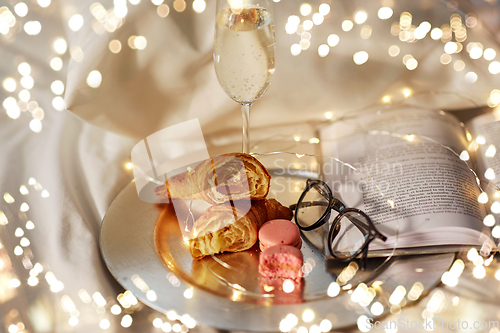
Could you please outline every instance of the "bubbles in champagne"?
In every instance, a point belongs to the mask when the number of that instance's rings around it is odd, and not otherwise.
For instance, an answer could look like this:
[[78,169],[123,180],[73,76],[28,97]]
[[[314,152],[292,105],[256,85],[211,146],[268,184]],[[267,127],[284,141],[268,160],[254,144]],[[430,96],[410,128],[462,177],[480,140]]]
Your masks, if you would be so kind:
[[216,36],[214,47],[215,68],[219,82],[226,93],[234,100],[240,103],[251,103],[261,96],[267,89],[274,73],[274,32],[270,14],[266,9],[258,7],[247,7],[236,9],[226,9],[220,12],[217,17]]

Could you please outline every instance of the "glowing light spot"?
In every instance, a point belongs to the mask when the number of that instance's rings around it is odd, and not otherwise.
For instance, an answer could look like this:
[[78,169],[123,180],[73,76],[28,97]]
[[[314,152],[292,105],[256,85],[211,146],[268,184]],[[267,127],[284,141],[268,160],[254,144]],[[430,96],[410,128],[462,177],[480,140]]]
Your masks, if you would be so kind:
[[322,320],[319,326],[321,332],[328,332],[332,330],[333,326],[330,320],[326,319],[325,319],[323,320]]
[[58,57],[55,57],[51,59],[50,64],[51,68],[56,71],[58,71],[62,69],[63,65],[62,59]]
[[195,0],[192,5],[193,9],[196,13],[202,13],[206,8],[206,2],[203,0]]
[[20,17],[25,17],[28,13],[28,7],[25,3],[21,2],[19,2],[14,6],[14,10],[16,14]]
[[362,332],[367,332],[371,330],[370,323],[370,321],[368,317],[364,315],[362,315],[358,318],[357,323],[357,325],[358,329]]
[[448,54],[452,54],[456,52],[458,49],[458,47],[456,43],[454,42],[447,42],[444,47],[444,51]]
[[488,48],[484,50],[483,55],[484,59],[489,60],[489,61],[494,59],[496,56],[496,52],[495,50],[491,48]]
[[500,202],[497,201],[495,202],[491,205],[491,211],[496,214],[499,214],[500,212]]
[[483,52],[482,48],[475,46],[470,50],[469,55],[472,59],[478,59],[482,57],[483,53]]
[[110,312],[115,315],[119,315],[122,311],[120,306],[118,304],[114,304],[110,309]]
[[191,299],[193,296],[193,289],[189,288],[185,290],[183,294],[183,296],[187,299]]
[[291,54],[295,56],[299,55],[301,53],[302,49],[301,45],[299,44],[293,44],[290,49]]
[[134,45],[137,49],[141,50],[145,49],[147,45],[147,41],[145,37],[141,36],[137,36],[134,40]]
[[162,4],[163,4],[164,0],[152,0],[152,2],[153,4],[158,6]]
[[184,0],[175,0],[173,4],[174,9],[178,12],[183,12],[185,10],[186,6],[186,4]]
[[37,1],[40,6],[40,7],[44,8],[48,7],[51,3],[51,0],[37,0]]
[[26,89],[32,89],[34,85],[34,79],[30,76],[25,76],[20,80],[21,86],[22,86]]
[[446,54],[441,55],[440,60],[440,61],[443,65],[447,65],[448,64],[452,61],[452,57],[448,54],[444,53]]
[[58,38],[56,39],[55,39],[52,45],[55,52],[62,55],[63,54],[67,51],[67,42],[62,38]]
[[147,290],[146,297],[148,300],[153,302],[157,300],[157,296],[155,292],[156,291],[150,290],[148,292]]
[[360,52],[356,52],[353,57],[354,62],[358,65],[362,65],[362,64],[366,63],[369,57],[368,53],[364,51],[358,51]]
[[23,212],[25,212],[29,210],[29,205],[26,203],[22,203],[20,207],[20,210]]
[[26,229],[29,230],[33,230],[35,227],[34,223],[31,221],[27,221],[26,224]]
[[486,140],[484,136],[482,135],[478,135],[476,139],[476,142],[481,145],[485,144],[486,142]]
[[36,286],[39,282],[38,278],[35,276],[30,276],[27,281],[28,285],[31,286]]
[[382,314],[384,309],[383,305],[379,302],[374,302],[376,303],[373,303],[370,309],[371,313],[376,316],[380,315]]
[[488,200],[488,196],[486,192],[482,192],[478,197],[478,202],[483,204],[487,203],[489,199]]
[[172,327],[170,323],[167,322],[163,324],[161,328],[163,332],[167,332],[167,333],[172,331]]
[[299,17],[295,15],[292,15],[288,17],[287,23],[289,23],[293,25],[298,26],[300,23],[300,19]]
[[128,314],[127,314],[123,316],[120,324],[121,324],[122,327],[127,328],[131,326],[133,321],[132,317]]
[[306,16],[310,14],[312,10],[311,4],[305,3],[300,6],[300,12],[302,16]]
[[128,9],[125,2],[125,5],[115,6],[113,10],[116,17],[121,18],[125,18],[125,17],[128,13]]
[[78,14],[74,14],[70,19],[69,18],[68,25],[71,30],[76,32],[77,31],[81,29],[84,23],[84,19],[82,15]]
[[31,73],[31,67],[28,63],[24,62],[18,65],[18,72],[23,76],[29,76]]
[[402,286],[401,285],[397,287],[396,288],[391,295],[389,299],[389,302],[393,305],[398,305],[403,299],[406,294],[406,289]]
[[29,35],[38,35],[41,31],[42,27],[40,22],[38,21],[29,21],[24,24],[24,31]]
[[344,20],[342,23],[342,30],[346,32],[350,31],[351,29],[352,31],[353,26],[354,26],[352,21],[348,20]]
[[41,194],[41,197],[46,198],[50,196],[49,192],[47,190],[43,190]]
[[305,322],[311,322],[315,317],[315,313],[310,309],[306,309],[302,314],[302,320]]
[[108,329],[110,327],[110,323],[108,319],[102,319],[99,324],[99,327],[102,329]]
[[367,13],[364,11],[357,11],[354,16],[354,20],[357,24],[361,24],[365,22],[367,22],[366,21],[368,17]]
[[485,171],[484,175],[486,179],[491,180],[495,179],[495,173],[493,169],[491,168],[489,168]]
[[465,78],[466,82],[471,83],[472,83],[476,82],[478,77],[476,73],[474,72],[468,72],[465,76]]
[[487,149],[485,153],[485,156],[491,158],[495,156],[496,152],[496,147],[494,145],[490,145]]
[[445,272],[444,272],[441,278],[441,281],[446,285],[450,287],[453,287],[457,285],[458,283],[458,277],[448,271],[447,271]]
[[89,73],[89,74],[86,81],[88,85],[92,88],[98,88],[101,84],[102,80],[102,76],[100,72],[96,70],[94,70]]
[[387,96],[387,95],[383,97],[382,100],[383,103],[389,103],[391,100],[390,96]]
[[22,228],[16,228],[15,233],[14,233],[16,237],[22,237],[24,234],[24,232]]
[[318,53],[320,57],[326,57],[329,53],[330,49],[328,45],[324,44],[321,44],[318,48]]
[[462,151],[460,155],[460,159],[464,161],[468,161],[470,158],[470,157],[467,151],[465,150],[463,151]]
[[314,137],[310,139],[309,142],[311,144],[318,144],[320,141],[318,138]]
[[493,75],[500,73],[500,62],[496,61],[494,61],[490,63],[488,67],[488,71],[492,74],[495,74]]
[[492,236],[495,238],[500,238],[500,226],[495,226],[492,231]]
[[160,17],[164,18],[167,17],[170,11],[170,9],[168,5],[166,4],[160,4],[157,9],[157,13]]
[[388,7],[381,7],[378,11],[378,16],[381,20],[385,20],[391,18],[393,14],[393,12],[392,8]]
[[9,281],[9,286],[12,288],[18,288],[21,284],[21,282],[16,278],[13,279]]
[[490,227],[494,226],[496,222],[496,220],[494,216],[490,214],[489,214],[484,218],[483,223],[484,225]]
[[390,45],[388,52],[391,57],[396,57],[400,52],[400,48],[398,46],[394,45],[392,45],[391,47]]
[[30,245],[30,242],[28,238],[24,237],[20,240],[20,244],[22,247],[26,247]]
[[332,47],[334,47],[338,44],[340,39],[338,35],[334,34],[332,34],[328,36],[327,41],[328,45]]
[[30,100],[31,96],[30,92],[28,90],[24,89],[19,92],[19,96],[18,94],[20,100],[27,103]]
[[24,251],[23,251],[22,247],[18,246],[17,245],[14,249],[14,253],[17,257],[18,256],[22,255]]
[[283,291],[286,293],[290,293],[294,291],[295,287],[293,281],[286,279],[283,283]]
[[38,119],[32,119],[29,124],[30,129],[34,132],[37,133],[41,132],[42,128],[42,124],[40,120]]
[[455,62],[453,66],[455,71],[460,71],[464,70],[465,66],[465,64],[462,60],[459,60],[455,61]]
[[32,113],[33,118],[42,121],[44,117],[44,113],[43,109],[42,109],[38,107]]
[[483,279],[486,275],[486,271],[484,267],[482,266],[476,266],[473,271],[473,276],[477,279]]
[[471,248],[468,252],[467,255],[467,259],[470,261],[474,261],[479,255],[476,249],[475,248]]
[[406,66],[408,70],[413,70],[417,68],[418,64],[417,60],[413,58],[409,59],[406,63]]
[[[0,211],[0,225],[2,225],[3,226],[8,224],[8,220],[7,217],[3,211]],[[0,244],[0,249],[1,247],[1,242]]]
[[288,34],[294,34],[297,30],[297,25],[293,24],[289,22],[285,25],[285,29]]
[[3,83],[3,87],[6,91],[10,92],[14,92],[16,90],[17,86],[16,82],[13,78],[9,77],[5,79],[4,79]]
[[84,57],[84,55],[83,51],[80,47],[76,46],[72,48],[71,47],[70,52],[71,58],[77,62],[79,62],[83,61]]
[[177,320],[177,313],[173,310],[171,310],[166,313],[168,314],[166,314],[168,319],[172,321]]
[[52,82],[51,87],[52,92],[57,95],[61,95],[64,91],[64,85],[62,81],[58,80]]
[[132,5],[136,5],[140,3],[140,0],[129,0],[129,1]]
[[303,27],[305,31],[308,31],[312,29],[314,25],[313,21],[309,20],[305,20],[303,23]]
[[152,323],[154,327],[159,328],[161,328],[163,324],[163,321],[159,318],[155,318]]
[[316,13],[314,14],[313,15],[312,20],[315,25],[319,25],[323,23],[324,21],[324,17],[320,13]]
[[66,106],[63,98],[59,96],[58,96],[54,98],[52,102],[53,107],[58,111],[60,111],[64,110]]
[[326,120],[327,119],[331,119],[333,117],[333,113],[331,112],[326,112],[325,115]]
[[320,5],[318,10],[321,15],[325,16],[329,14],[331,9],[329,5],[326,3],[324,3]]

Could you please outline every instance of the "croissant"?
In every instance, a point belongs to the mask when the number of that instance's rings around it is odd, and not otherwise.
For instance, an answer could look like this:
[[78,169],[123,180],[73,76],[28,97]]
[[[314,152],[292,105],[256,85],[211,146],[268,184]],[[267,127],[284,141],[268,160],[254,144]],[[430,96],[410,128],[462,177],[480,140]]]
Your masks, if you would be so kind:
[[245,198],[256,200],[264,199],[267,195],[269,190],[271,176],[267,170],[257,159],[250,155],[241,153],[231,153],[210,158],[201,163],[192,170],[179,174],[168,179],[165,184],[155,189],[156,194],[161,198],[186,199],[191,198],[204,200],[212,205]]
[[290,220],[293,216],[292,211],[274,199],[250,201],[246,200],[228,202],[223,204],[209,207],[201,217],[195,222],[191,238],[189,242],[189,246],[192,257],[196,259],[209,255],[224,252],[237,252],[246,250],[250,248],[256,243],[259,227],[268,220],[277,219],[286,219]]

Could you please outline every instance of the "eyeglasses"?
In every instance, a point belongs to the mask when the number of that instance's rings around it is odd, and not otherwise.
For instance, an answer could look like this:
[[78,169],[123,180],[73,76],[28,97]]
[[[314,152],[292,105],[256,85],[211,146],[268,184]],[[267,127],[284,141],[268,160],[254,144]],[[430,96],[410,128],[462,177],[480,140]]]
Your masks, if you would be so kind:
[[332,210],[338,211],[338,215],[334,218],[329,229],[327,243],[330,254],[334,257],[343,261],[350,261],[362,254],[361,258],[362,262],[362,267],[365,267],[369,244],[376,238],[380,239],[385,242],[387,238],[378,231],[367,214],[360,210],[355,208],[346,208],[345,204],[333,196],[332,191],[326,183],[320,180],[314,180],[308,179],[304,190],[299,199],[297,204],[291,205],[289,208],[295,211],[294,218],[297,225],[302,231],[310,231],[318,228],[329,222]]

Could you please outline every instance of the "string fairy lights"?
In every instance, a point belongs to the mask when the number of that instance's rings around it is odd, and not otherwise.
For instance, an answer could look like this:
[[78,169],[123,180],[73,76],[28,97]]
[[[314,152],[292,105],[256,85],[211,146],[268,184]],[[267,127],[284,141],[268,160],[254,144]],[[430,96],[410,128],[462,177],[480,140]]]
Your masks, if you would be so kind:
[[[326,24],[333,15],[329,4],[323,3],[318,6],[303,3],[294,15],[289,16],[284,28],[287,34],[299,37],[290,47],[290,54],[297,56],[308,50],[317,50],[317,57],[331,58],[336,47],[344,42],[347,35],[359,29],[359,39],[371,39],[374,33],[370,20],[379,19],[389,22],[394,16],[398,20],[393,28],[388,29],[386,33],[396,32],[393,44],[386,47],[387,54],[393,58],[406,56],[403,43],[416,43],[429,38],[440,44],[443,54],[439,60],[442,65],[450,64],[456,72],[463,72],[466,82],[473,83],[480,79],[476,73],[469,70],[466,63],[455,58],[458,54],[467,52],[470,61],[486,61],[484,67],[490,75],[500,74],[500,63],[496,59],[498,51],[491,45],[467,44],[468,31],[477,25],[477,17],[469,14],[463,19],[458,16],[452,16],[449,22],[433,27],[427,22],[415,23],[411,13],[397,14],[392,7],[381,7],[374,13],[361,10],[352,13],[352,17],[338,20],[338,30],[316,44],[315,27]],[[33,288],[45,285],[60,298],[60,307],[68,314],[66,320],[71,327],[82,324],[82,316],[76,311],[83,306],[93,306],[120,318],[119,323],[124,329],[133,326],[134,309],[138,311],[138,299],[129,291],[120,294],[115,298],[97,291],[88,292],[82,288],[75,296],[66,294],[65,283],[58,278],[60,274],[50,270],[47,264],[37,262],[31,252],[30,232],[39,227],[39,221],[33,217],[31,222],[27,217],[36,207],[35,196],[51,201],[48,190],[43,188],[36,180],[30,179],[27,185],[21,185],[2,194],[2,198],[8,208],[14,207],[26,216],[22,218],[9,214],[9,210],[3,208],[0,212],[0,226],[15,225],[16,245],[11,249],[17,260],[22,260],[27,272],[26,276],[17,276],[9,280],[9,287],[16,288],[26,285]],[[67,39],[55,34],[50,45],[52,52],[45,65],[50,67],[58,77],[47,81],[40,77],[38,64],[28,59],[13,66],[13,71],[0,81],[7,96],[1,101],[10,122],[29,115],[33,118],[27,123],[33,135],[44,130],[43,122],[45,114],[53,110],[63,111],[66,107],[63,97],[66,87],[61,71],[65,70],[72,61],[82,61],[85,56],[82,45],[71,45]],[[65,23],[73,34],[89,26],[95,34],[112,34],[122,27],[133,6],[139,4],[139,0],[116,1],[108,8],[96,1],[88,9],[89,13],[76,13],[70,16]],[[0,7],[0,35],[12,42],[16,34],[35,39],[46,33],[44,24],[31,18],[31,14],[42,11],[50,12],[55,5],[49,0],[40,0]],[[365,302],[373,315],[380,315],[392,305],[399,305],[406,296],[408,300],[418,299],[424,288],[416,284],[407,292],[398,287],[390,294],[389,303],[373,298],[373,293],[382,293],[376,286],[357,285],[344,290],[337,282],[331,282],[325,295],[336,298],[340,293],[351,291],[351,298],[360,303]],[[289,314],[280,322],[279,329],[284,332],[289,332],[295,327],[299,331],[326,332],[332,329],[332,323],[329,319],[317,318],[311,309],[300,314]],[[159,0],[152,0],[150,5],[160,20],[190,10],[197,14],[203,14],[208,6],[204,0],[189,1],[177,0],[170,3]],[[170,312],[165,317],[152,319],[152,325],[165,331],[183,332],[194,327],[194,320],[187,315],[180,315]],[[113,39],[108,43],[109,52],[117,54],[129,45],[131,49],[139,51],[147,49],[152,40],[147,36],[135,36],[131,39]],[[456,261],[441,281],[448,286],[455,285],[465,266]],[[86,79],[89,88],[98,89],[106,80],[99,70],[90,70]],[[352,54],[352,61],[359,66],[370,61],[370,50],[366,49]],[[474,278],[481,279],[486,277],[485,261],[481,263],[473,253]],[[497,224],[498,204],[493,200],[492,211],[484,220],[484,226],[493,227]],[[52,105],[44,105],[37,95],[39,88],[52,91]],[[475,142],[487,146],[485,157],[492,158],[496,155],[496,146],[476,137]],[[491,107],[500,105],[500,93],[497,89],[490,92],[487,104]],[[429,306],[433,311],[442,307],[443,299],[440,294],[433,294]],[[403,63],[409,71],[418,70],[421,65],[412,55]],[[113,329],[114,322],[107,318],[102,318],[97,325],[102,329]],[[303,138],[295,136],[294,141],[319,144],[319,137]],[[356,269],[351,265],[341,277],[347,281]],[[13,322],[9,327],[9,331],[22,331],[25,326]],[[495,199],[482,192],[478,199],[486,203]],[[186,289],[183,294],[186,301],[193,298],[193,289]],[[171,275],[166,279],[174,286],[181,284],[175,276]],[[484,173],[484,178],[491,180],[498,176],[491,170]],[[464,161],[471,159],[468,151],[464,150],[458,157]],[[158,296],[143,286],[148,299],[153,300]],[[384,103],[391,103],[397,97],[388,95],[382,98]],[[408,142],[422,137],[411,134],[405,134]],[[325,119],[333,121],[333,112],[325,112]],[[413,93],[406,88],[402,93],[406,99]],[[388,199],[387,203],[394,209],[394,205]],[[495,237],[500,231],[492,231]]]

